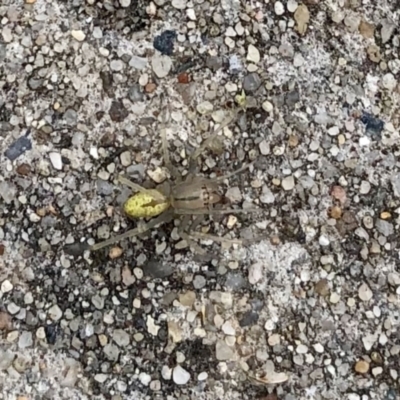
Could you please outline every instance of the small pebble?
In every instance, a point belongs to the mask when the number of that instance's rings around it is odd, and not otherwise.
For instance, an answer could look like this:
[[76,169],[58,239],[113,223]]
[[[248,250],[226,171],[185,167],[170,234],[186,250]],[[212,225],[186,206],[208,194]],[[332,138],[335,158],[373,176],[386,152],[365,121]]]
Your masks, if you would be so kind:
[[190,375],[189,372],[188,372],[180,366],[178,365],[173,369],[172,378],[175,384],[176,383],[178,385],[184,385],[188,383],[190,379]]
[[295,185],[295,181],[293,176],[291,175],[292,176],[285,177],[282,181],[281,183],[282,187],[285,191],[289,191],[293,189]]
[[283,4],[280,1],[276,1],[274,5],[274,10],[276,14],[277,15],[279,16],[284,14],[285,13],[285,9]]
[[85,40],[86,35],[85,34],[82,30],[72,30],[71,33],[72,37],[78,41],[81,42],[84,40]]
[[360,187],[360,193],[363,194],[368,194],[370,192],[371,188],[371,184],[367,181],[362,181]]
[[8,280],[6,280],[2,282],[1,286],[1,290],[3,293],[7,293],[13,290],[13,286],[11,282]]
[[248,274],[249,283],[253,285],[259,282],[263,277],[263,264],[260,262],[258,262],[253,264],[249,267]]
[[260,55],[259,51],[254,45],[250,44],[248,47],[247,60],[256,64],[260,62]]
[[49,155],[50,161],[54,169],[58,170],[62,170],[63,166],[62,158],[60,153],[56,152],[50,152]]
[[360,287],[358,291],[358,295],[361,300],[366,302],[367,301],[371,300],[373,296],[373,294],[371,290],[367,284],[363,283]]

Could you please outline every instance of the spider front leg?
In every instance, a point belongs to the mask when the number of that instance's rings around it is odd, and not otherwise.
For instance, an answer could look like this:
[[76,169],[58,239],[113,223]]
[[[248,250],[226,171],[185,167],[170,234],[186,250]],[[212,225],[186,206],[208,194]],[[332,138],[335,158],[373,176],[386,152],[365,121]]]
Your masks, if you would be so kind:
[[168,142],[166,132],[167,128],[166,127],[170,120],[170,111],[169,106],[166,102],[164,95],[162,95],[161,104],[162,109],[160,118],[161,122],[160,134],[162,147],[164,166],[168,169],[171,174],[177,181],[181,181],[181,176],[177,168],[172,164],[168,147]]
[[237,115],[236,111],[233,116],[229,117],[223,121],[219,127],[206,139],[203,142],[195,151],[191,154],[189,162],[189,171],[192,172],[195,170],[197,158],[206,150],[206,148],[210,146],[210,145],[223,129],[229,125],[236,119]]
[[163,224],[171,221],[174,215],[172,211],[168,210],[156,218],[155,218],[144,224],[140,224],[137,228],[132,229],[122,234],[112,237],[109,239],[99,243],[93,245],[90,249],[92,251],[96,251],[103,248],[111,245],[122,240],[139,235],[148,231],[152,229],[161,224]]

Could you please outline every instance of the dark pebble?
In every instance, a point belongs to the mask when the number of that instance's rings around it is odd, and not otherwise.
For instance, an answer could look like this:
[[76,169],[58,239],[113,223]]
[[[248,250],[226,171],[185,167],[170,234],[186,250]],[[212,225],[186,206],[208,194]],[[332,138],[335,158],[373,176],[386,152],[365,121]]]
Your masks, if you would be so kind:
[[125,118],[129,115],[128,111],[120,101],[113,101],[111,106],[109,112],[110,117],[113,122],[121,122],[125,120]]
[[164,55],[166,55],[170,56],[173,54],[174,46],[174,42],[177,36],[175,31],[167,30],[154,38],[153,44],[154,48],[160,52]]
[[365,124],[366,128],[366,133],[376,139],[380,139],[382,130],[383,130],[384,126],[384,122],[380,119],[375,117],[371,114],[367,113],[364,113],[361,117],[361,122]]
[[247,92],[251,93],[256,91],[261,85],[262,82],[260,76],[256,73],[251,73],[247,75],[246,75],[243,81],[243,89]]
[[84,252],[85,251],[89,249],[89,245],[85,242],[81,243],[82,242],[78,242],[70,244],[64,246],[64,252],[69,255],[76,257],[82,255]]
[[13,161],[19,157],[27,151],[32,149],[32,144],[30,139],[25,136],[22,136],[15,141],[14,141],[4,153],[7,158],[12,161]]
[[259,317],[259,314],[253,311],[248,311],[246,312],[245,312],[239,322],[240,326],[243,327],[249,326],[254,324],[258,321]]
[[46,339],[47,339],[48,344],[53,345],[55,344],[57,337],[59,329],[56,325],[47,325],[45,328]]
[[145,275],[152,278],[164,278],[169,276],[173,273],[174,269],[172,265],[163,265],[163,263],[154,260],[150,260],[147,264],[143,269]]
[[216,56],[209,56],[206,61],[206,65],[207,67],[215,72],[223,67],[223,61],[222,57]]

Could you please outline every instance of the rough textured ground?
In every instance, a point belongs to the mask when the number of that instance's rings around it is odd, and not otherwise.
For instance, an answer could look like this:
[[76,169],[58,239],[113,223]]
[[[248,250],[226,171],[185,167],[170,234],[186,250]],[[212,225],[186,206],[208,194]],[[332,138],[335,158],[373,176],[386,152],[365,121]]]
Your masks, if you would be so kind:
[[[399,238],[400,213],[399,130],[399,14],[397,2],[365,0],[246,1],[232,0],[79,1],[1,0],[0,13],[0,399],[223,399],[304,400],[308,399],[393,400],[399,398],[400,309]],[[149,188],[165,178],[160,142],[161,116],[167,102],[172,113],[166,128],[173,162],[183,176],[187,171],[188,155],[235,111],[238,117],[199,159],[200,171],[207,176],[221,175],[255,159],[252,168],[224,183],[227,207],[260,207],[260,213],[208,217],[197,230],[225,237],[249,239],[243,248],[200,241],[208,256],[196,257],[177,233],[178,220],[145,234],[94,253],[86,247],[135,226],[122,215],[120,207],[130,193],[116,181],[120,172]]]

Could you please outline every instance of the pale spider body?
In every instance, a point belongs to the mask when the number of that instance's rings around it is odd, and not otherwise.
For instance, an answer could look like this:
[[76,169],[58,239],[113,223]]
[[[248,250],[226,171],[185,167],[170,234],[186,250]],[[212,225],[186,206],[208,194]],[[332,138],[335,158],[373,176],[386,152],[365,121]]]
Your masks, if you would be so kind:
[[[90,250],[97,250],[121,240],[138,235],[172,220],[177,216],[183,216],[179,229],[179,235],[185,240],[199,253],[205,253],[197,244],[193,242],[192,238],[206,238],[220,242],[243,243],[239,240],[229,240],[215,236],[190,231],[200,223],[204,215],[237,213],[257,211],[248,209],[244,210],[234,209],[214,210],[213,206],[221,201],[222,197],[219,191],[220,182],[248,168],[252,163],[245,165],[234,172],[218,178],[210,179],[189,172],[186,179],[182,181],[182,177],[171,164],[167,145],[165,129],[161,129],[161,136],[165,165],[174,177],[176,182],[173,186],[168,180],[159,189],[147,189],[120,175],[118,180],[137,192],[126,201],[123,207],[125,214],[132,219],[151,219],[145,224],[138,225],[138,227],[118,236],[92,246]],[[203,149],[210,144],[210,138],[215,137],[223,125],[209,137],[201,147],[192,154],[191,159],[192,165]],[[191,224],[190,220],[193,215],[197,216]]]
[[222,197],[218,192],[218,185],[210,180],[200,177],[196,177],[189,182],[185,181],[175,186],[172,191],[171,204],[175,209],[196,210],[208,208],[220,202]]

